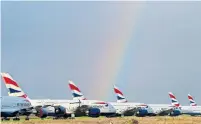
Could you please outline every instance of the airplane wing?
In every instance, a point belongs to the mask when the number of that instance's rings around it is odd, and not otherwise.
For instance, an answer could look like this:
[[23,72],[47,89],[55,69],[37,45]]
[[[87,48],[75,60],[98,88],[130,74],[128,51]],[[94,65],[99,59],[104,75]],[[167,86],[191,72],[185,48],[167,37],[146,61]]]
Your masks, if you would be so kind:
[[157,115],[164,116],[169,114],[175,109],[173,108],[161,108],[160,110],[156,111],[155,115],[156,114]]
[[126,116],[130,116],[134,115],[138,112],[139,108],[140,107],[127,107],[127,108],[121,111],[120,113]]

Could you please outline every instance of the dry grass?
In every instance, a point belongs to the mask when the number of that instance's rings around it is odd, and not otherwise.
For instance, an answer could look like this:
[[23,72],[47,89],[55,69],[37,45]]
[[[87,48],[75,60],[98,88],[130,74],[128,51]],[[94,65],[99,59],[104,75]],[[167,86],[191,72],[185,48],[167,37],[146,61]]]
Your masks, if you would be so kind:
[[74,119],[59,120],[45,119],[44,120],[38,119],[32,119],[28,121],[23,120],[16,122],[18,121],[4,121],[1,123],[6,124],[65,124],[63,123],[68,124],[201,124],[201,117],[180,116],[178,117],[170,117],[166,116],[168,117],[126,117],[120,118],[122,117],[111,118],[107,118],[103,117],[99,118],[94,118],[82,117]]

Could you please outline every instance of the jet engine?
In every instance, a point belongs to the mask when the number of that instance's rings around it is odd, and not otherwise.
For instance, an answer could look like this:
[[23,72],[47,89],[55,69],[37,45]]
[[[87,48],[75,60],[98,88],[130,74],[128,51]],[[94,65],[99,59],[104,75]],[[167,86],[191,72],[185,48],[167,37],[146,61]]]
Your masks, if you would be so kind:
[[99,117],[100,115],[100,109],[98,108],[89,108],[88,112],[88,116],[91,117]]
[[140,108],[137,113],[136,116],[143,117],[147,115],[148,115],[148,110],[145,108]]
[[48,115],[48,113],[46,109],[41,107],[41,109],[40,107],[37,111],[36,117],[37,116],[41,118],[46,118]]
[[181,115],[181,110],[179,109],[174,109],[170,114],[170,116],[177,116]]
[[56,106],[55,108],[55,112],[56,116],[60,117],[65,115],[66,113],[66,108],[62,106]]

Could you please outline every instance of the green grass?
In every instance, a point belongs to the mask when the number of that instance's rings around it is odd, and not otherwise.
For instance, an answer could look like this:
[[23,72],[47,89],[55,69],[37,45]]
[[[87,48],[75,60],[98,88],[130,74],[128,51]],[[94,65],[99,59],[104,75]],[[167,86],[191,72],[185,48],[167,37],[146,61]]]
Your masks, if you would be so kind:
[[3,124],[64,124],[62,123],[69,124],[108,124],[111,122],[114,124],[131,124],[134,122],[138,122],[141,124],[179,124],[201,124],[201,117],[182,116],[176,117],[163,116],[155,117],[123,117],[107,118],[102,116],[102,117],[97,118],[85,117],[77,117],[74,119],[67,119],[53,120],[51,117],[43,119],[38,118],[34,117],[31,117],[29,121],[23,120],[26,118],[22,116],[20,121],[12,121],[14,120],[6,121],[2,121]]

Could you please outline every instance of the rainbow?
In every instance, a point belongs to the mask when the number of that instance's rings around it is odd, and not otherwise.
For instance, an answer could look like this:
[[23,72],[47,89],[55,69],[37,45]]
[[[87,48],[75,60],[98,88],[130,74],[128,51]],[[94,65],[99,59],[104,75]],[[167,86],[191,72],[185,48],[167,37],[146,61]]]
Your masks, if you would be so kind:
[[[98,60],[94,67],[94,72],[98,74],[92,79],[93,84],[92,85],[93,89],[94,87],[93,93],[90,97],[103,100],[108,100],[109,94],[111,91],[113,86],[117,80],[117,76],[120,71],[123,64],[123,60],[125,53],[127,47],[132,36],[137,18],[142,6],[142,4],[133,4],[131,5],[127,4],[120,8],[122,10],[120,14],[119,15],[119,20],[112,26],[109,28],[113,28],[113,34],[112,34],[108,37],[107,38],[107,43],[105,47],[98,57]],[[91,90],[90,93],[92,92]]]

